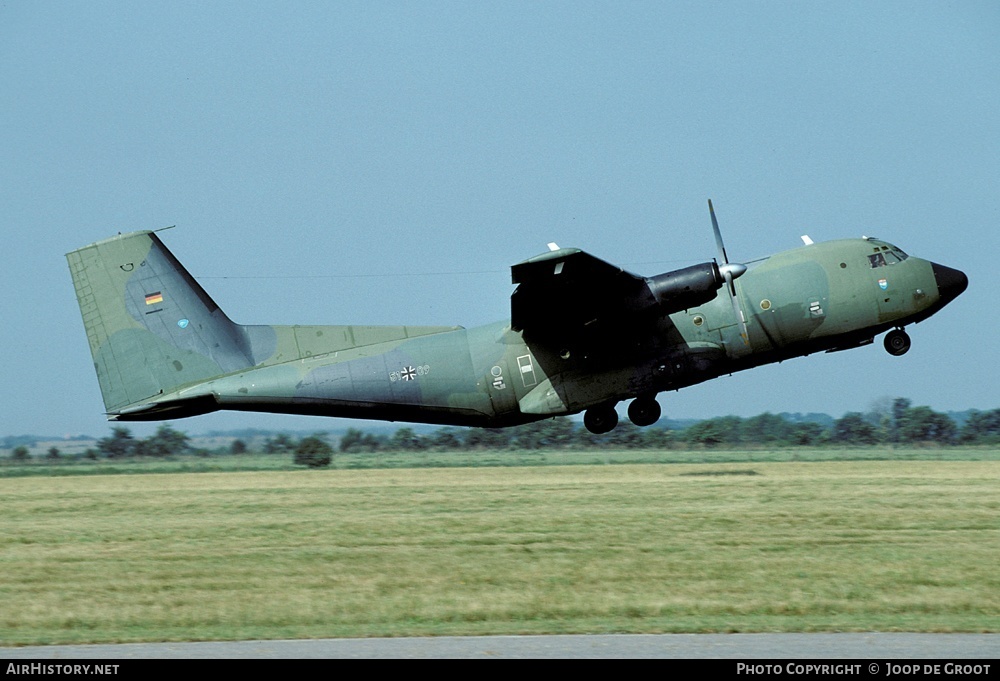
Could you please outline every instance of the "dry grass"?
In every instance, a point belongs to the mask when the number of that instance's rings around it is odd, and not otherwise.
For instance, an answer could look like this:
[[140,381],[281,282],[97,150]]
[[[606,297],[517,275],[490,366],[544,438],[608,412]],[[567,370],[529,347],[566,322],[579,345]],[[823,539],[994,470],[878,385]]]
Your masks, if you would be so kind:
[[349,470],[13,478],[0,480],[0,642],[5,644],[392,635],[572,632],[756,631],[1000,631],[1000,462],[873,462],[586,466],[413,470]]

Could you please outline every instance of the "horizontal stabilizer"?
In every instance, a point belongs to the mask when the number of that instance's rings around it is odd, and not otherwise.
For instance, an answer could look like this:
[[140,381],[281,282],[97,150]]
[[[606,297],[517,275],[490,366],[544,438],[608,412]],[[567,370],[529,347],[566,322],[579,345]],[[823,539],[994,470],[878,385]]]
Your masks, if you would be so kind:
[[128,407],[116,412],[108,413],[109,420],[122,421],[152,421],[190,417],[209,413],[218,410],[220,406],[213,395],[202,395],[196,397],[149,402]]

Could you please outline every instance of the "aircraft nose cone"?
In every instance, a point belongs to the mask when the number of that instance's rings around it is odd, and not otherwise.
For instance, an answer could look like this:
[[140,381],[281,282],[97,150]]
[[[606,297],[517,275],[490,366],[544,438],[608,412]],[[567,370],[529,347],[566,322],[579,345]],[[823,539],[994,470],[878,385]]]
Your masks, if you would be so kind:
[[938,287],[939,293],[944,303],[950,302],[966,290],[968,283],[968,278],[964,272],[934,263],[932,263],[932,269]]

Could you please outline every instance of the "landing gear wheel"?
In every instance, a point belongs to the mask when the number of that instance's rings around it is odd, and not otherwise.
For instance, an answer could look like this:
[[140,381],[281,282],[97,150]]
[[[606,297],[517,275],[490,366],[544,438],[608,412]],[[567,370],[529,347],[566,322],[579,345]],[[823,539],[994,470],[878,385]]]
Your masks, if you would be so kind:
[[589,408],[584,415],[584,425],[591,433],[598,434],[603,434],[609,432],[615,428],[618,422],[618,415],[613,405],[605,405]]
[[628,408],[628,415],[631,422],[635,425],[641,427],[652,425],[660,418],[661,412],[661,407],[654,397],[639,397],[632,401]]
[[884,339],[884,347],[892,356],[900,356],[904,354],[910,349],[911,341],[908,335],[903,329],[896,329],[889,332]]

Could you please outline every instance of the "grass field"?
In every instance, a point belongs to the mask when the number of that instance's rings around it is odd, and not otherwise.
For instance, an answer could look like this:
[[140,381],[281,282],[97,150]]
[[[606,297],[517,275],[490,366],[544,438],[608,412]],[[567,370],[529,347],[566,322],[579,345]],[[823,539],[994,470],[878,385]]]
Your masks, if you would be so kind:
[[[737,463],[849,461],[1000,461],[1000,449],[990,446],[932,447],[868,447],[846,448],[822,447],[749,447],[736,450],[724,448],[630,449],[583,449],[406,451],[365,453],[336,453],[331,467],[338,469],[363,469],[550,466],[559,465],[699,463]],[[66,457],[53,461],[38,457],[22,463],[0,456],[0,477],[210,472],[290,471],[302,468],[293,464],[293,454],[254,454],[238,455],[218,454],[206,457],[189,455],[162,458],[102,459],[94,460]]]
[[1000,461],[888,461],[585,465],[478,468],[267,471],[30,477],[0,478],[0,641],[3,645],[86,642],[506,633],[812,631],[1000,631]]

